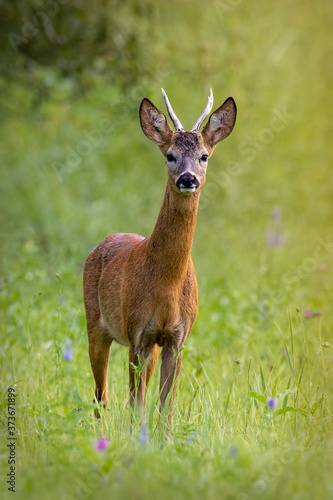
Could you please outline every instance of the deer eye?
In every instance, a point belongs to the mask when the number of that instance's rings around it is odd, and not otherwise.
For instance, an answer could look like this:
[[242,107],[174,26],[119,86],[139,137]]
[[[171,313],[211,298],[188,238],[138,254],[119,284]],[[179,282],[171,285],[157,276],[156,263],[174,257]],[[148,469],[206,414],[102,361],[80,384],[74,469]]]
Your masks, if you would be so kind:
[[171,162],[176,161],[175,157],[171,154],[167,154],[166,157],[168,162]]
[[202,155],[201,160],[201,161],[206,162],[207,162],[208,158],[208,155]]

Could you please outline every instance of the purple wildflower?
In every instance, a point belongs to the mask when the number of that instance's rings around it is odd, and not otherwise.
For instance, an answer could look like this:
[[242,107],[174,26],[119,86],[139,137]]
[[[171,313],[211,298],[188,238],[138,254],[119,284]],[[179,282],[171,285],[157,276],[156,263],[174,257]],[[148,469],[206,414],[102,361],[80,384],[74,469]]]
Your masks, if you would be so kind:
[[320,271],[326,271],[328,268],[327,264],[323,262],[321,262],[318,267]]
[[192,444],[196,439],[199,433],[197,432],[192,432],[188,437],[186,441],[186,444]]
[[68,339],[67,339],[64,351],[63,352],[63,358],[65,361],[69,361],[73,360],[73,353],[71,347],[71,341]]
[[149,431],[146,420],[144,419],[143,418],[142,425],[140,435],[141,446],[148,446],[149,444]]
[[305,308],[305,317],[307,318],[311,318],[313,315],[309,308]]
[[100,438],[95,445],[95,450],[97,451],[101,451],[107,448],[109,444],[109,442],[107,438]]
[[312,311],[308,308],[305,308],[305,318],[310,319],[308,318],[316,317],[320,317],[322,316],[320,311],[316,310]]
[[274,410],[277,408],[277,400],[274,398],[268,398],[267,403],[268,408]]
[[236,446],[232,445],[231,445],[229,449],[229,455],[230,457],[234,457],[237,456],[238,450]]
[[279,247],[285,244],[285,240],[283,227],[281,223],[281,211],[279,207],[274,207],[272,215],[273,222],[272,220],[271,225],[268,229],[266,233],[266,244],[272,246]]
[[266,243],[269,245],[278,247],[283,245],[284,243],[284,238],[279,234],[275,232],[268,230],[266,234]]
[[273,210],[272,216],[273,220],[279,220],[281,217],[281,211],[279,207],[275,207]]

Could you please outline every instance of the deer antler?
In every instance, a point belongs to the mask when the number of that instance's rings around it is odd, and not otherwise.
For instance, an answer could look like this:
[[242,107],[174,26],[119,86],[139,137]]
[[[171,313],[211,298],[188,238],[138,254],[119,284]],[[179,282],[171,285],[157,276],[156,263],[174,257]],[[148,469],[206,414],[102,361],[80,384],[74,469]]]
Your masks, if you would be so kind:
[[181,123],[174,112],[172,108],[166,93],[165,92],[163,88],[161,88],[162,93],[164,97],[165,102],[170,118],[172,121],[176,129],[176,132],[180,132],[184,131],[184,129]]
[[200,130],[199,129],[206,118],[209,114],[213,106],[213,93],[211,88],[210,90],[210,94],[208,97],[208,102],[203,112],[195,123],[192,129],[191,128],[191,132],[197,132]]

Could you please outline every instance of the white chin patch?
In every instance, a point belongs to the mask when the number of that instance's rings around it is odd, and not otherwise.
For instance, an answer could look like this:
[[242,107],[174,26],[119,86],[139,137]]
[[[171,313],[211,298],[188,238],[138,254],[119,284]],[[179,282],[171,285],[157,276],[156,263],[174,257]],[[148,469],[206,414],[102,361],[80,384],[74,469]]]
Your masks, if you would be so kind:
[[184,187],[180,187],[180,191],[183,193],[193,193],[196,189],[196,187],[192,187],[188,188]]

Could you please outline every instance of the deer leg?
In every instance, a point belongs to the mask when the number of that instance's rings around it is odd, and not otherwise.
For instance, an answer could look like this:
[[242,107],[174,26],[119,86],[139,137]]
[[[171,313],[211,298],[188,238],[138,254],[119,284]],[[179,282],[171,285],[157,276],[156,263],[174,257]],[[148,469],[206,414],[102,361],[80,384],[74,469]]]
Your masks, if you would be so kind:
[[170,400],[168,408],[168,419],[170,423],[170,408],[175,396],[177,380],[181,368],[182,360],[182,351],[178,352],[178,357],[176,357],[177,349],[172,345],[164,345],[162,352],[162,359],[160,381],[160,415],[161,415],[165,405],[167,397],[173,385],[173,391]]
[[159,346],[156,344],[155,344],[152,350],[149,360],[148,359],[146,378],[146,386],[147,388],[150,379],[154,371],[158,357],[159,351]]
[[[95,397],[98,402],[103,401],[104,408],[106,408],[108,400],[108,390],[107,375],[109,356],[112,340],[108,335],[107,330],[99,327],[88,325],[89,355],[96,386],[95,389]],[[97,409],[94,414],[99,417],[99,412]]]
[[129,378],[130,400],[131,407],[134,408],[136,402],[138,407],[141,407],[143,404],[146,386],[146,379],[147,367],[142,367],[141,373],[134,370],[132,365],[139,368],[139,354],[142,363],[146,362],[143,356],[142,357],[142,352],[138,352],[134,347],[130,346],[129,351]]
[[[129,347],[129,377],[130,397],[130,401],[132,408],[136,404],[139,409],[143,407],[146,388],[149,380],[154,370],[157,359],[158,351],[158,347],[152,346],[136,349],[132,346]],[[133,369],[132,364],[137,367],[139,367],[139,355],[141,362],[141,371]]]

